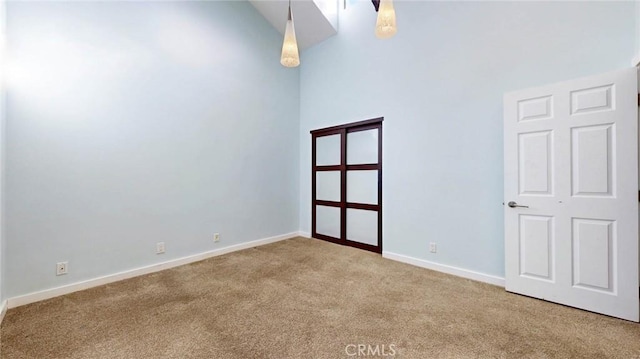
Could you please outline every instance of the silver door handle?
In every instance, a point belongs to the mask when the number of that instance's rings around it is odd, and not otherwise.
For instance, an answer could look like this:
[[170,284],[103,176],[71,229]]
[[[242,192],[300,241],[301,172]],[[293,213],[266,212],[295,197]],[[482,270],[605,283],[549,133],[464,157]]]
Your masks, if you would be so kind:
[[512,208],[520,207],[523,208],[529,208],[529,206],[522,205],[518,205],[516,202],[512,201],[509,201],[507,205]]

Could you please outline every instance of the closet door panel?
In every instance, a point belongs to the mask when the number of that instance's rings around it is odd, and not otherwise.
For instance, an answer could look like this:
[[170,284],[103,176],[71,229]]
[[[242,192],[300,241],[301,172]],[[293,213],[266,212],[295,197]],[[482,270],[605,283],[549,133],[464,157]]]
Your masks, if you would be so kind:
[[334,134],[336,135],[322,136],[316,138],[316,166],[337,165],[341,164],[341,134]]
[[316,200],[333,201],[337,202],[341,201],[341,171],[317,171],[316,174]]
[[378,162],[378,128],[367,130],[362,131],[350,132],[347,135],[347,164],[372,164]]
[[365,170],[361,171],[347,171],[347,202],[353,203],[378,204],[378,170]]
[[347,240],[377,246],[378,242],[378,211],[372,211],[347,208]]
[[316,231],[317,233],[336,238],[341,238],[341,212],[340,208],[336,207],[322,206],[318,205],[316,208]]

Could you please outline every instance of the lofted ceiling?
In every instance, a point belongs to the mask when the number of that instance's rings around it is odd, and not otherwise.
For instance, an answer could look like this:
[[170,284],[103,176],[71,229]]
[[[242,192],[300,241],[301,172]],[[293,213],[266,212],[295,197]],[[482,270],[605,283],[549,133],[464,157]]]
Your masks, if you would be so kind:
[[[337,16],[338,0],[292,0],[291,4],[297,41],[300,49],[305,49],[325,40],[333,35],[337,34]],[[273,26],[283,35],[287,19],[288,5],[288,0],[248,0],[268,21]]]

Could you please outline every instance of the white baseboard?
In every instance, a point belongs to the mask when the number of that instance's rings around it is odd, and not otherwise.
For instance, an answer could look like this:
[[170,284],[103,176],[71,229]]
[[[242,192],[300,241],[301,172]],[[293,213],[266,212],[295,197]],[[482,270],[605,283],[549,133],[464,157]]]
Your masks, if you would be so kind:
[[134,277],[156,272],[217,256],[254,247],[268,244],[298,236],[299,232],[293,232],[287,234],[261,239],[217,249],[193,255],[171,260],[113,274],[66,285],[60,287],[44,290],[10,298],[6,302],[6,307],[12,308],[44,300],[86,289],[127,279]]
[[8,305],[7,300],[0,302],[0,325],[1,325],[7,310]]
[[311,234],[308,232],[299,231],[298,233],[298,237],[299,236],[306,238],[311,238]]
[[445,273],[465,278],[487,283],[503,287],[505,286],[505,282],[504,278],[500,277],[451,266],[437,263],[421,259],[385,251],[383,251],[383,257],[393,260],[413,265],[420,267]]

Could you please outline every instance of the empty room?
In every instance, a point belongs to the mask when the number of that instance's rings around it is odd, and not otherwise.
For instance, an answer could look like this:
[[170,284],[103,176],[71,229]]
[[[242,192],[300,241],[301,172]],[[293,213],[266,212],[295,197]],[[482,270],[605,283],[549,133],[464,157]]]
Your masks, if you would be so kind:
[[640,1],[195,0],[131,1],[0,0],[0,359],[183,358],[640,358],[639,129]]

